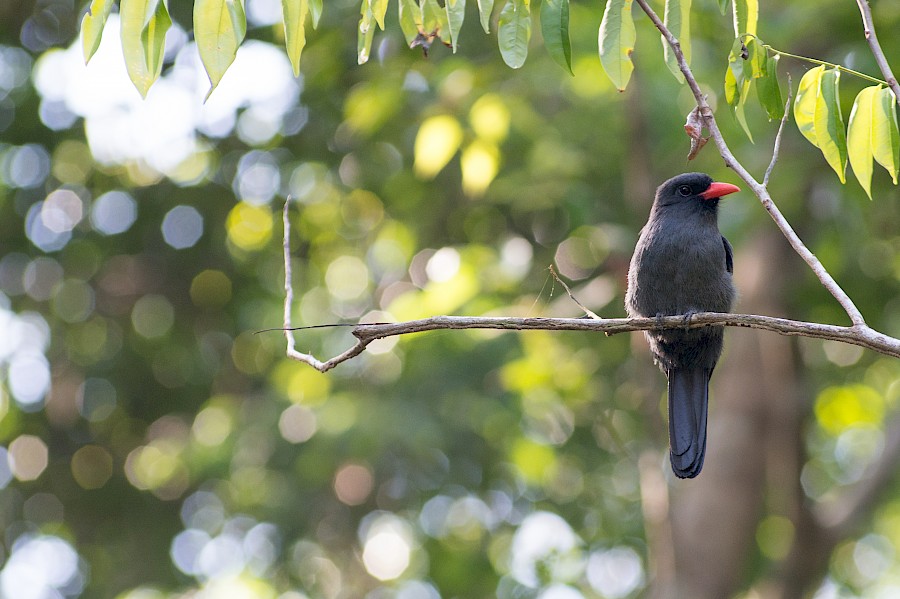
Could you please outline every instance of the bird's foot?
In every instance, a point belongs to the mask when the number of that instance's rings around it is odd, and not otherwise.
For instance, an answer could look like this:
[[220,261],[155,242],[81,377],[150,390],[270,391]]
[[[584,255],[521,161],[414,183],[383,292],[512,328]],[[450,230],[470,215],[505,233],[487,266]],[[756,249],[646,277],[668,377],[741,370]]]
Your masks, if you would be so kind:
[[682,325],[686,331],[690,328],[691,321],[693,316],[698,313],[696,310],[689,310],[683,316]]
[[664,328],[663,327],[663,319],[665,315],[663,313],[659,312],[655,315],[656,323],[656,327],[660,329]]

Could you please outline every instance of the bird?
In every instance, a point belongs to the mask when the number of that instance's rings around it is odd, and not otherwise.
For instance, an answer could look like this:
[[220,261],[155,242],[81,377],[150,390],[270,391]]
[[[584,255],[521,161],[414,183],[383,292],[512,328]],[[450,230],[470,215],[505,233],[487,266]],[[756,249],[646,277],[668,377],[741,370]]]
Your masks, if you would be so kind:
[[[735,185],[715,181],[705,173],[687,173],[673,177],[658,187],[646,226],[642,229],[629,265],[625,306],[629,317],[655,317],[684,315],[686,326],[693,314],[701,312],[730,312],[736,293],[733,282],[733,248],[719,230],[717,221],[719,199],[741,190]],[[724,327],[719,326],[645,331],[655,362],[668,378],[668,422],[671,468],[678,478],[694,478],[700,473],[705,459],[709,380],[722,351]]]

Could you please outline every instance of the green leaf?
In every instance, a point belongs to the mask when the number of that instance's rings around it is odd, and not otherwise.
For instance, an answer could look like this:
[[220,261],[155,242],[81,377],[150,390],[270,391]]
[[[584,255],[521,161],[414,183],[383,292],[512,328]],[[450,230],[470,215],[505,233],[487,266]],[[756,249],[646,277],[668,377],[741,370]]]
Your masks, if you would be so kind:
[[784,115],[784,105],[777,76],[778,56],[766,56],[766,63],[765,74],[756,81],[756,85],[757,95],[761,105],[770,120],[780,120]]
[[246,17],[244,13],[242,0],[195,0],[193,14],[195,39],[201,59],[211,83],[211,87],[207,98],[219,83],[225,72],[234,60],[238,48],[246,35]]
[[754,79],[758,79],[766,76],[767,60],[768,54],[762,43],[756,38],[748,38],[745,43],[748,58],[744,62],[749,63],[750,69],[750,76]]
[[385,27],[384,21],[388,5],[388,0],[369,0],[370,7],[374,16],[375,20],[382,31],[384,31]]
[[741,86],[740,97],[738,102],[734,109],[734,114],[736,119],[747,136],[749,140],[753,143],[753,139],[751,131],[746,120],[745,111],[746,102],[749,95],[750,88],[752,83],[752,79],[745,79]]
[[857,179],[871,200],[871,180],[873,172],[873,146],[872,142],[873,120],[873,107],[874,101],[880,90],[880,86],[872,86],[863,89],[857,96],[854,102],[849,119],[847,133],[847,146],[850,165]]
[[286,49],[293,69],[294,77],[300,76],[299,64],[301,55],[306,42],[305,29],[306,17],[309,11],[308,0],[282,0]]
[[847,159],[847,148],[845,128],[839,102],[839,88],[840,72],[836,69],[831,69],[823,72],[819,80],[819,90],[816,97],[814,122],[816,137],[818,145],[829,164],[837,174],[842,183],[846,182],[845,174]]
[[872,149],[875,160],[889,172],[895,185],[898,183],[898,169],[900,169],[900,130],[898,130],[897,101],[891,89],[883,88],[877,94],[873,102],[872,137]]
[[508,0],[501,11],[498,26],[498,38],[501,55],[505,63],[510,67],[516,69],[521,67],[526,60],[531,33],[531,25],[530,4],[529,0]]
[[[664,22],[667,27],[679,41],[686,61],[690,65],[691,48],[690,31],[690,20],[691,0],[666,0],[664,12]],[[664,37],[662,37],[663,52],[666,63],[669,69],[680,83],[684,83],[684,77],[680,69],[674,52]]]
[[724,88],[725,98],[727,102],[732,108],[736,107],[740,99],[740,89],[733,71],[730,65],[726,68],[726,72],[724,82]]
[[624,91],[633,71],[633,64],[631,59],[636,39],[636,33],[631,11],[632,5],[632,0],[608,0],[601,23],[599,31],[599,52],[601,63],[605,71],[619,91]]
[[477,0],[477,3],[479,11],[481,25],[485,33],[490,33],[490,19],[494,4],[494,0]]
[[718,0],[719,9],[720,9],[720,14],[725,15],[729,4],[729,0]]
[[417,36],[423,28],[421,9],[414,0],[399,0],[398,8],[400,25],[408,46],[414,42]]
[[571,46],[569,34],[569,0],[542,0],[540,12],[542,33],[544,44],[551,58],[568,72],[573,75],[571,64]]
[[758,0],[734,0],[733,7],[733,16],[735,36],[740,36],[743,34],[750,34],[754,35],[757,33],[758,11]]
[[165,35],[172,22],[165,3],[161,0],[122,0],[120,7],[121,36],[127,71],[130,79],[144,98],[152,85],[160,75],[163,63]]
[[322,12],[323,8],[322,4],[322,0],[309,0],[309,10],[312,20],[312,24],[314,29],[316,29],[318,25]]
[[423,34],[436,34],[444,41],[450,42],[449,27],[445,10],[437,3],[437,0],[423,0],[421,6],[423,29]]
[[464,21],[466,0],[446,0],[445,7],[446,15],[453,53],[456,53],[458,36]]
[[374,33],[374,14],[369,0],[362,0],[361,10],[361,16],[358,27],[358,50],[357,57],[359,65],[365,64],[369,60]]
[[794,101],[793,112],[795,122],[799,130],[812,145],[819,147],[815,131],[815,109],[819,86],[819,81],[824,71],[824,65],[808,70],[800,80],[796,97]]
[[81,29],[83,53],[86,65],[98,48],[102,37],[102,32],[113,4],[113,0],[92,0],[90,5],[82,20]]

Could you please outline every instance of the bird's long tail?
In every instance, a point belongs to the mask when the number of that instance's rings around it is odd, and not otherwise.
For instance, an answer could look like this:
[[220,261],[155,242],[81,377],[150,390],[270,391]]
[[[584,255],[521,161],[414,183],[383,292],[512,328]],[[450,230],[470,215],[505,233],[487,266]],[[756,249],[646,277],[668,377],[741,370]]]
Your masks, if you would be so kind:
[[692,478],[698,475],[703,466],[706,446],[707,412],[708,408],[708,385],[713,369],[702,368],[688,369],[673,369],[667,370],[668,384],[668,400],[670,456],[673,471],[679,478]]

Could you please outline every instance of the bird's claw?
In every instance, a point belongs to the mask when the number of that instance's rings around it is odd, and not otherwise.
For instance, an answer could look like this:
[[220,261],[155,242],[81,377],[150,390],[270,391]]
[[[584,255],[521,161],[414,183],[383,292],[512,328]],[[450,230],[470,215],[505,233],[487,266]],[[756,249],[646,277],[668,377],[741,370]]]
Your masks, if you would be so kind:
[[693,316],[698,312],[694,310],[688,310],[684,315],[682,321],[682,325],[684,328],[686,330],[690,328],[691,321]]

